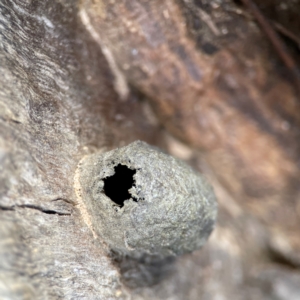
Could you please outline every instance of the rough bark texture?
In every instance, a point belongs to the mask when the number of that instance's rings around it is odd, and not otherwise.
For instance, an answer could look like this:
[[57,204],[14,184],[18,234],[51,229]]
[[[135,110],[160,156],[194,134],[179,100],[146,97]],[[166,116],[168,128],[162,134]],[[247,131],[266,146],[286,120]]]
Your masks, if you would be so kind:
[[[261,31],[239,4],[229,0],[215,1],[182,0],[70,1],[2,0],[0,4],[0,261],[0,299],[244,299],[283,300],[300,299],[299,177],[299,98],[282,65]],[[135,262],[108,257],[102,243],[95,241],[92,233],[83,221],[77,206],[73,179],[77,165],[84,155],[125,145],[137,139],[156,145],[181,158],[208,175],[213,183],[220,203],[218,226],[204,249],[178,258],[163,270],[155,264],[150,264],[144,269],[134,266]],[[299,2],[290,0],[282,10],[279,1],[267,1],[260,9],[287,28],[293,23],[292,33],[300,23],[297,18],[287,19],[299,9]],[[134,286],[127,283],[137,275],[145,279],[145,285]],[[148,270],[156,271],[158,280],[147,282]],[[293,43],[291,53],[300,53]],[[167,130],[186,144],[174,139]]]

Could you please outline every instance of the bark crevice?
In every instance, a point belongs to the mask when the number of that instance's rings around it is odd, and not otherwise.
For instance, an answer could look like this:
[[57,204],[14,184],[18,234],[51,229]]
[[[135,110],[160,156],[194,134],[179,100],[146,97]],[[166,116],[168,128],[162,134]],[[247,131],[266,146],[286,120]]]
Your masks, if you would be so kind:
[[57,211],[52,209],[49,209],[34,205],[30,204],[22,204],[22,205],[4,206],[0,206],[0,210],[5,211],[15,211],[16,208],[27,208],[37,210],[43,213],[48,214],[53,214],[61,216],[71,215],[71,213]]

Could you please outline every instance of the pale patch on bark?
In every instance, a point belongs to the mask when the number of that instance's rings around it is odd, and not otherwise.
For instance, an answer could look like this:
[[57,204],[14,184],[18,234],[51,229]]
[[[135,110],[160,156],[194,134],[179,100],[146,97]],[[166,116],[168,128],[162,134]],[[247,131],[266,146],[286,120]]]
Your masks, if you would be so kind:
[[79,13],[82,22],[93,38],[99,45],[101,48],[102,52],[105,57],[114,76],[114,86],[116,91],[122,100],[126,100],[128,96],[130,91],[126,80],[125,77],[119,68],[112,53],[109,49],[104,43],[99,34],[93,27],[93,26],[90,21],[90,19],[88,15],[84,9],[81,9]]
[[88,227],[91,231],[95,239],[98,237],[95,231],[94,231],[92,223],[83,200],[81,192],[82,190],[80,182],[80,167],[87,156],[86,154],[80,161],[75,172],[74,179],[74,187],[77,199],[77,207],[78,207],[84,222],[85,222]]

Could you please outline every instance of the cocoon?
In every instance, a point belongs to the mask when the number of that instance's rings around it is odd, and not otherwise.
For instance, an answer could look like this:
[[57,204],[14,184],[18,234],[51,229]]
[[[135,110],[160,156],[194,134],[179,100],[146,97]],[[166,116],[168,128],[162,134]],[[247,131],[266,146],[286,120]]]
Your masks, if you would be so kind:
[[149,254],[164,258],[190,252],[201,247],[205,242],[212,231],[216,220],[217,212],[217,203],[212,188],[202,176],[185,163],[156,149],[141,141],[136,141],[127,146],[103,153],[98,153],[85,157],[78,166],[76,181],[77,181],[77,191],[87,222],[95,234],[103,239],[112,250],[133,257],[141,257]]

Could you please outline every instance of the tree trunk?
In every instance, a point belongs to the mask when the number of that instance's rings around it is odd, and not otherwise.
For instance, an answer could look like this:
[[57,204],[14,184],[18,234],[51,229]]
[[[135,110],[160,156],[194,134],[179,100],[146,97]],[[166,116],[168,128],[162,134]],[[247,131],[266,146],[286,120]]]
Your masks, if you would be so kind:
[[[2,0],[0,4],[0,219],[0,299],[241,299],[300,299],[299,177],[299,97],[291,80],[284,79],[284,68],[257,25],[242,14],[236,3],[229,0],[211,2],[186,0],[148,1],[141,0],[111,1],[40,1]],[[74,178],[79,161],[86,155],[126,145],[136,140],[142,140],[159,147],[191,164],[196,169],[205,172],[213,184],[220,203],[218,224],[207,245],[201,250],[167,261],[163,271],[159,265],[135,265],[136,261],[124,260],[108,255],[104,243],[95,237],[82,218],[74,187]],[[128,284],[138,277],[156,276],[157,280],[135,284]],[[287,12],[295,11],[292,1],[287,1]]]

